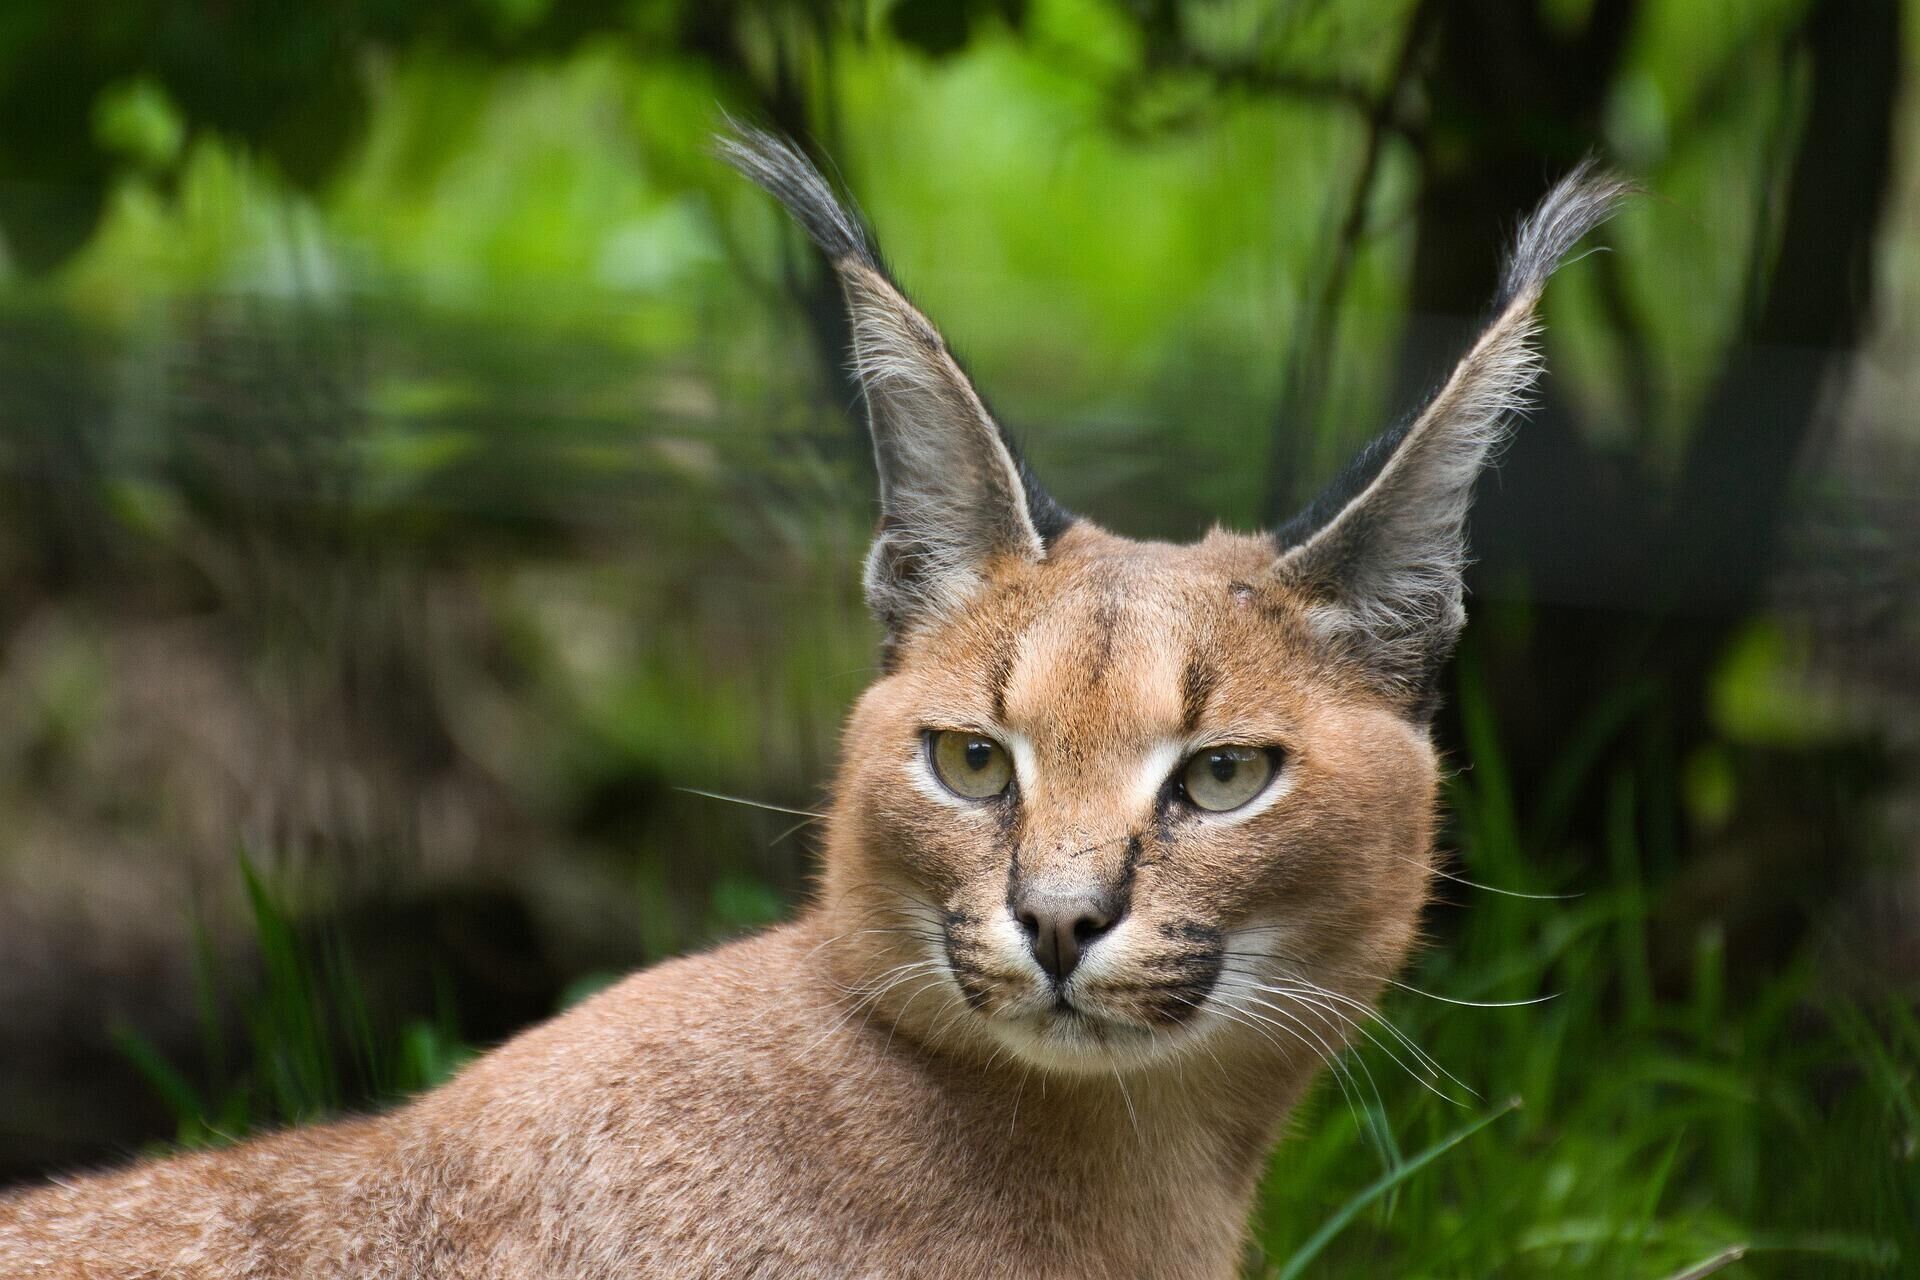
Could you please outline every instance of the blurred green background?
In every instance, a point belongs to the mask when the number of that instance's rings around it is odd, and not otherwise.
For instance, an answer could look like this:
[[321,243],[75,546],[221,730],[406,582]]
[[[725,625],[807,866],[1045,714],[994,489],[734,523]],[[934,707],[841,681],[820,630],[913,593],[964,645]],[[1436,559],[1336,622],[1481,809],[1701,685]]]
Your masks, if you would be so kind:
[[[868,212],[904,284],[937,320],[1066,505],[1127,534],[1180,538],[1281,517],[1446,370],[1491,294],[1501,240],[1552,179],[1594,149],[1649,189],[1549,291],[1548,383],[1475,510],[1471,624],[1437,731],[1450,757],[1451,872],[1411,985],[1458,1001],[1553,1000],[1504,1010],[1444,1004],[1408,990],[1299,1117],[1265,1187],[1250,1275],[1671,1276],[1746,1245],[1726,1275],[1911,1274],[1920,1247],[1920,377],[1920,4],[1875,0],[870,0],[121,1],[108,7],[11,0],[0,23],[0,1182],[391,1100],[625,969],[783,917],[806,890],[812,845],[795,817],[693,793],[811,809],[831,776],[839,718],[876,668],[856,578],[874,507],[834,288],[797,234],[706,150],[726,111],[807,140]],[[1512,1097],[1523,1105],[1421,1162]]]

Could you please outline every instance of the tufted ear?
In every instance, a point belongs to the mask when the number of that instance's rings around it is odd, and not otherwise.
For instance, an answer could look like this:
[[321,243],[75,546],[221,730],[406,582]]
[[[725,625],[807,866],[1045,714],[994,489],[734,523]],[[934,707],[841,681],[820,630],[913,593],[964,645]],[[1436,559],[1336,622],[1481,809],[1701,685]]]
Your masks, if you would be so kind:
[[1501,280],[1493,318],[1423,410],[1372,442],[1326,492],[1274,534],[1281,551],[1271,573],[1312,601],[1314,626],[1345,656],[1417,717],[1430,713],[1435,677],[1454,647],[1464,620],[1462,576],[1466,561],[1465,522],[1475,482],[1527,397],[1540,369],[1535,308],[1549,275],[1580,237],[1606,219],[1633,188],[1596,168],[1590,159],[1562,180],[1521,227]]
[[1039,560],[1072,519],[1039,489],[937,331],[890,279],[861,221],[840,202],[816,168],[790,141],[744,127],[716,141],[722,158],[781,202],[820,248],[838,275],[851,317],[854,368],[866,401],[879,478],[881,520],[866,566],[865,587],[870,606],[895,638],[922,620],[949,612],[969,597],[989,562],[1000,556]]

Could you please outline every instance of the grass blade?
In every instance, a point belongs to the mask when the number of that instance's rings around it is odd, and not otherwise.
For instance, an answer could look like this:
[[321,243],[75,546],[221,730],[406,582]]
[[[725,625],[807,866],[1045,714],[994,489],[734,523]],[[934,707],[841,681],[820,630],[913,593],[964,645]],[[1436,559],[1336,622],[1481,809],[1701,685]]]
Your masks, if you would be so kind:
[[1494,1122],[1519,1108],[1522,1100],[1515,1098],[1498,1110],[1458,1130],[1375,1180],[1344,1204],[1304,1243],[1296,1249],[1276,1275],[1276,1280],[1295,1280],[1332,1239],[1369,1205],[1410,1178],[1427,1165]]
[[1744,1257],[1746,1252],[1746,1245],[1733,1245],[1670,1276],[1667,1280],[1703,1280]]
[[173,1066],[153,1043],[130,1025],[117,1023],[110,1032],[117,1047],[162,1099],[180,1129],[184,1131],[206,1114],[207,1108],[202,1098],[186,1076]]

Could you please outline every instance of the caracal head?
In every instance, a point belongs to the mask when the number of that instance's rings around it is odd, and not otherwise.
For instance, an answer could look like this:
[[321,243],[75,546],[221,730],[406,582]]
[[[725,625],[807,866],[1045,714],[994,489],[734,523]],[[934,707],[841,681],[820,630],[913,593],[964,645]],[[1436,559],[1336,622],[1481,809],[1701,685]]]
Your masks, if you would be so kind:
[[1379,438],[1304,513],[1271,533],[1213,532],[1192,546],[1130,541],[1066,512],[1041,490],[934,328],[887,276],[865,230],[795,147],[748,130],[720,144],[729,161],[785,203],[831,261],[844,287],[880,477],[881,521],[866,567],[867,599],[886,627],[884,671],[851,716],[829,829],[823,892],[836,972],[879,1027],[939,1050],[991,1053],[1059,1072],[1123,1072],[1202,1053],[1213,1060],[1326,1057],[1349,1038],[1412,944],[1428,888],[1438,771],[1428,731],[1438,676],[1463,624],[1464,521],[1476,479],[1537,374],[1534,309],[1552,267],[1624,195],[1624,186],[1583,166],[1554,189],[1520,231],[1488,324],[1425,408]]

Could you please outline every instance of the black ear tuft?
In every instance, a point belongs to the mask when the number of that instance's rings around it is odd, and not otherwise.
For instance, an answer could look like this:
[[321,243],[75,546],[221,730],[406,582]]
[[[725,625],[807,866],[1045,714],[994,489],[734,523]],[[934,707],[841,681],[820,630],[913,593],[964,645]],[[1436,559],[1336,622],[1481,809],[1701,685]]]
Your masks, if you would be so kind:
[[1638,192],[1636,184],[1601,169],[1596,156],[1588,155],[1551,190],[1548,195],[1521,226],[1503,270],[1494,310],[1503,312],[1518,300],[1537,298],[1549,277],[1584,236],[1609,218],[1626,198]]
[[1464,622],[1462,575],[1466,561],[1465,520],[1475,481],[1520,411],[1539,372],[1534,309],[1547,279],[1578,240],[1610,215],[1634,187],[1598,169],[1590,158],[1557,184],[1521,227],[1502,276],[1494,317],[1423,410],[1373,441],[1324,494],[1275,533],[1279,556],[1272,573],[1313,601],[1315,625],[1335,648],[1416,716],[1430,708],[1433,683]]
[[790,140],[730,121],[734,133],[715,137],[715,150],[722,159],[781,203],[832,262],[852,258],[875,271],[880,267],[862,220],[838,198],[812,162]]
[[794,143],[764,132],[736,126],[736,134],[715,140],[719,155],[783,204],[829,259],[838,275],[852,320],[853,365],[867,405],[879,479],[882,519],[865,569],[868,601],[894,638],[926,619],[948,614],[971,596],[989,562],[1000,556],[1039,560],[1072,518],[1042,492],[940,336],[888,275],[864,226]]

